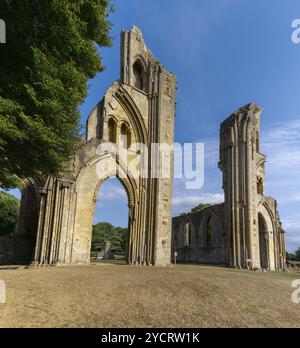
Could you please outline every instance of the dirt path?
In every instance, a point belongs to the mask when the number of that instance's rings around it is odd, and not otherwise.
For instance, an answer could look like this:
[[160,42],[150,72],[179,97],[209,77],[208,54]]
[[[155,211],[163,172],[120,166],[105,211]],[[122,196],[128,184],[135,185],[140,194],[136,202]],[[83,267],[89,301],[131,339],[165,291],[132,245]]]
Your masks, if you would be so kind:
[[0,327],[7,327],[207,327],[300,327],[300,305],[293,304],[291,300],[292,288],[291,281],[300,277],[300,273],[271,273],[240,271],[224,268],[200,266],[179,266],[166,268],[136,267],[121,265],[96,265],[89,266],[4,270],[0,270],[0,278],[6,282],[7,292],[7,304],[0,304]]

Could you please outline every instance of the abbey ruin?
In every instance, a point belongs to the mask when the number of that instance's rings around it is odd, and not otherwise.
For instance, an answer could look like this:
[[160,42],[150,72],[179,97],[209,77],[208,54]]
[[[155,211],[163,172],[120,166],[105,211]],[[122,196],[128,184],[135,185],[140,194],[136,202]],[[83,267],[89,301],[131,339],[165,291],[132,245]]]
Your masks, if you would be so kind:
[[[11,243],[3,241],[0,245],[0,254],[5,254],[5,263],[26,262],[36,266],[57,265],[89,264],[92,233],[92,224],[98,190],[103,181],[112,176],[118,177],[127,192],[129,211],[128,223],[127,262],[134,265],[154,265],[165,266],[170,264],[176,252],[178,262],[208,263],[226,265],[232,267],[256,269],[281,270],[285,268],[285,252],[284,235],[278,214],[276,201],[264,194],[264,175],[266,157],[260,153],[259,144],[260,119],[261,109],[253,103],[241,108],[222,123],[220,134],[220,168],[223,173],[224,204],[212,206],[201,211],[172,219],[172,174],[169,178],[153,177],[151,158],[156,157],[158,171],[165,165],[173,172],[173,155],[166,158],[154,153],[150,145],[154,143],[172,145],[174,141],[174,129],[176,78],[161,65],[146,46],[140,30],[134,26],[130,31],[122,30],[121,39],[120,80],[111,85],[103,98],[92,111],[87,121],[86,137],[60,177],[36,180],[30,179],[22,181],[22,196],[20,217],[16,233]],[[104,145],[109,143],[118,145],[121,149],[129,149],[124,160],[119,153],[113,155]],[[144,175],[140,160],[148,163],[148,175]],[[147,153],[141,150],[142,144],[147,146]],[[133,174],[131,163],[137,163]]]
[[277,270],[285,270],[285,239],[278,212],[276,199],[265,196],[265,168],[266,156],[260,152],[260,124],[261,110],[256,104],[250,104],[238,110],[222,123],[220,129],[220,156],[219,167],[223,174],[223,186],[225,197],[225,203],[206,208],[198,212],[187,214],[173,219],[172,248],[172,255],[177,254],[177,260],[183,262],[214,264],[221,264],[233,267],[254,269]]

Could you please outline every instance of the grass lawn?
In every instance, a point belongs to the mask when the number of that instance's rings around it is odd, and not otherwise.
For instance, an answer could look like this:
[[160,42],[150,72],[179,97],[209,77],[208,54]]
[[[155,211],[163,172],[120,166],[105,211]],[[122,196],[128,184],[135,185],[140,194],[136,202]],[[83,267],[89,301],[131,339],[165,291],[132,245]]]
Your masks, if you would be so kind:
[[292,280],[300,278],[300,273],[255,272],[218,267],[193,265],[179,265],[165,268],[145,267],[136,267],[107,262],[88,266],[17,269],[0,269],[0,278],[6,282],[7,292],[7,304],[0,304],[0,327],[7,327],[300,327],[300,306],[291,302],[292,289],[291,285]]

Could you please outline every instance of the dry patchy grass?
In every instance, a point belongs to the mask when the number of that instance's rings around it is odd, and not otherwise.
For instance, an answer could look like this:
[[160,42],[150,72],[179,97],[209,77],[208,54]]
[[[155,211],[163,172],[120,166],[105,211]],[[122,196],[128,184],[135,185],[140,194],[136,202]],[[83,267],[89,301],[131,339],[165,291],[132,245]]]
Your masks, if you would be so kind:
[[291,300],[292,288],[291,281],[300,277],[300,273],[271,273],[242,271],[225,268],[193,265],[181,265],[166,268],[136,267],[117,264],[101,264],[103,265],[67,267],[21,269],[13,270],[0,270],[0,278],[6,282],[7,290],[7,304],[0,304],[0,327],[7,327],[296,327],[300,327],[300,305],[293,304]]

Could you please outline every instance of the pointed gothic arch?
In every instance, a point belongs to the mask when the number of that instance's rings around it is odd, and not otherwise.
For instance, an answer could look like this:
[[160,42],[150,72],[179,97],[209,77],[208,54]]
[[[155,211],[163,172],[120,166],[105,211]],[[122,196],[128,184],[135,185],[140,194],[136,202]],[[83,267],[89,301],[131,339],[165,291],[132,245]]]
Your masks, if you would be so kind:
[[144,119],[138,107],[134,101],[129,93],[123,87],[119,87],[114,94],[114,96],[126,113],[127,116],[129,117],[130,123],[137,138],[137,143],[148,144],[148,134]]
[[[114,144],[119,145],[121,135],[127,134],[127,143],[133,142],[141,145],[131,150],[127,158],[141,159],[140,148],[144,148],[146,152],[144,157],[148,168],[152,165],[150,155],[151,143],[169,143],[173,140],[175,104],[176,77],[162,67],[145,45],[140,31],[135,27],[129,32],[123,30],[121,41],[121,78],[111,85],[102,99],[92,111],[87,120],[86,142],[82,142],[59,177],[49,178],[39,191],[40,199],[38,210],[39,218],[37,230],[37,239],[33,265],[88,264],[94,208],[95,193],[101,182],[112,175],[117,176],[128,194],[131,244],[128,259],[129,263],[143,265],[168,265],[170,261],[171,227],[172,178],[144,178],[143,166],[137,165],[136,173],[130,173],[130,165],[125,162],[126,157],[119,158],[121,154],[114,151],[113,161],[117,167],[117,171],[113,172],[110,160],[111,152],[101,147]],[[144,79],[142,89],[135,88],[132,79],[132,67],[137,58],[142,66],[140,70]],[[148,73],[156,80],[155,89],[148,94],[149,86],[146,77]],[[149,63],[149,72],[146,68],[145,62]],[[170,158],[170,169],[173,165],[172,158]],[[97,171],[99,165],[101,170]]]
[[266,221],[262,214],[258,212],[258,219],[259,239],[259,246],[260,264],[262,269],[269,269],[269,251],[268,253],[269,245],[269,238],[268,234],[269,234]]

